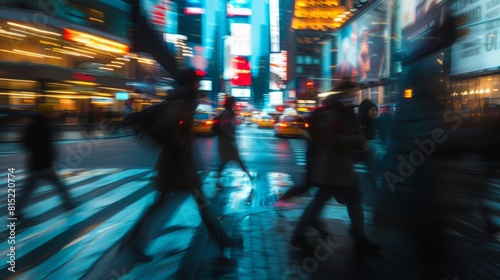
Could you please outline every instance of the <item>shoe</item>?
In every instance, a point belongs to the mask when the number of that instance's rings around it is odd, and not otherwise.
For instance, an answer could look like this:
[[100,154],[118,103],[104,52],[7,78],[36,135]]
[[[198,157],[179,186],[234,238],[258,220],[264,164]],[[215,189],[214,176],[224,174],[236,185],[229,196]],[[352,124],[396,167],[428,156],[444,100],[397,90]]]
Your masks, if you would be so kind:
[[222,241],[221,247],[230,248],[243,248],[243,238],[241,237],[232,237],[234,238],[229,238],[229,239],[223,242]]
[[355,250],[361,251],[369,253],[379,253],[377,252],[384,248],[381,246],[373,243],[365,236],[354,239],[356,240],[355,241],[355,247],[354,245]]
[[305,236],[299,235],[295,235],[292,239],[290,243],[293,247],[297,248],[305,252],[310,253],[314,252],[314,247],[310,245]]

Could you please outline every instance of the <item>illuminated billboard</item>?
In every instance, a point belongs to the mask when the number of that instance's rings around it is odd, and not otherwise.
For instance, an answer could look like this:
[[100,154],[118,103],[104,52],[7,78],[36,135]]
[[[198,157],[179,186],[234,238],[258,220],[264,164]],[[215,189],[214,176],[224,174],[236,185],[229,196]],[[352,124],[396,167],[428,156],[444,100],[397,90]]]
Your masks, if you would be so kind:
[[419,21],[423,19],[423,17],[431,11],[435,6],[444,0],[405,0],[401,2],[401,11],[402,15],[400,16],[401,22],[401,28],[405,29],[404,28],[414,24]]
[[177,9],[177,5],[175,2],[162,0],[141,0],[140,4],[150,22],[156,26],[160,31],[173,34],[177,33],[177,22],[178,16]]
[[227,15],[230,16],[250,16],[252,15],[251,4],[251,0],[228,0],[227,3]]
[[233,66],[234,74],[231,80],[231,84],[233,85],[240,86],[251,86],[251,70],[250,63],[247,58],[240,56],[235,56],[237,57],[233,57],[232,62]]
[[270,53],[270,69],[269,90],[281,90],[287,80],[287,51],[283,51],[280,53]]
[[375,81],[389,76],[390,58],[390,12],[388,1],[383,1],[364,12],[361,16],[344,27],[339,31],[338,42],[338,52],[336,74],[343,77],[358,81]]
[[281,91],[276,91],[272,92],[269,92],[269,99],[270,97],[269,105],[273,106],[276,105],[280,105],[284,104],[283,101],[283,92]]
[[224,41],[224,68],[223,79],[225,80],[229,80],[233,77],[234,73],[232,62],[232,58],[231,54],[232,46],[233,41],[231,36],[228,36]]
[[280,23],[279,4],[279,0],[270,0],[269,4],[270,14],[270,36],[271,52],[274,53],[280,52]]
[[194,69],[204,71],[205,75],[208,70],[208,61],[205,56],[205,51],[204,47],[200,45],[187,42],[186,44],[190,49],[190,53],[189,51],[184,49],[186,53],[184,57],[186,64],[187,67],[194,68]]
[[195,15],[204,14],[205,12],[205,10],[203,6],[203,0],[186,0],[186,5],[184,11],[185,14],[190,15]]
[[491,0],[482,0],[478,1],[465,3],[458,3],[452,7],[452,15],[457,16],[465,14],[474,16],[465,17],[465,20],[461,22],[461,27],[457,33],[461,35],[457,39],[452,46],[451,71],[453,75],[493,68],[497,69],[500,64],[500,50],[498,47],[498,35],[500,31],[500,1],[495,6]]
[[402,34],[401,47],[405,59],[410,60],[445,46],[453,33],[450,27],[451,20],[447,14],[445,1],[402,1],[404,10],[402,12]]
[[252,56],[252,49],[251,38],[252,34],[251,29],[251,24],[236,23],[232,23],[231,26],[231,36],[232,40],[231,55],[235,56]]
[[250,98],[251,96],[251,89],[249,88],[232,88],[231,91],[231,95],[235,97]]

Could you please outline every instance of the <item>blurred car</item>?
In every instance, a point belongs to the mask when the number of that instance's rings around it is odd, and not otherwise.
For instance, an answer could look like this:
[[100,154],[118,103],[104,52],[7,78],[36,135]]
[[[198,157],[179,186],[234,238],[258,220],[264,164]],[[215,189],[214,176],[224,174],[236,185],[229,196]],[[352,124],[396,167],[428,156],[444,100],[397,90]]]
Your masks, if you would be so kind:
[[193,122],[191,130],[191,132],[195,134],[206,135],[213,135],[211,128],[213,124],[213,120],[215,116],[215,113],[211,112],[196,112],[193,117]]
[[257,122],[257,123],[258,128],[273,128],[275,124],[274,120],[271,116],[267,115],[264,115],[260,117],[260,118]]
[[286,135],[289,136],[293,136],[306,137],[307,133],[306,129],[310,126],[305,120],[303,116],[299,115],[284,115],[279,118],[279,122],[274,126],[275,130],[275,135],[279,137]]
[[256,123],[257,123],[260,117],[260,114],[253,114],[251,117],[251,122]]

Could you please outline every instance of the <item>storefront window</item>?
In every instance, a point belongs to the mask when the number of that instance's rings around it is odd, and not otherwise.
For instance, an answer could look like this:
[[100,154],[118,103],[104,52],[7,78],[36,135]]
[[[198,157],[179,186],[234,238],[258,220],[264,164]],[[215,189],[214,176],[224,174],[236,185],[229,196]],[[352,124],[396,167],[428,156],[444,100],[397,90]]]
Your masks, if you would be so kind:
[[500,105],[500,94],[499,90],[500,86],[500,76],[487,76],[485,77],[480,77],[471,79],[455,81],[452,84],[451,105],[454,110],[459,110],[472,116],[482,116],[486,105],[486,107],[490,104]]

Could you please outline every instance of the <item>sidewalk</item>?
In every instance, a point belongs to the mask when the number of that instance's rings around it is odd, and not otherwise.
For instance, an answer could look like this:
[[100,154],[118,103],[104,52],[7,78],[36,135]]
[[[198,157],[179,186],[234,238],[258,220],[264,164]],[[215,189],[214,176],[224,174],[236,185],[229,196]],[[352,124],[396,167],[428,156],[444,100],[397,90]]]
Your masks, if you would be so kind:
[[[89,132],[85,131],[81,126],[71,126],[66,129],[56,130],[54,133],[54,140],[57,141],[80,140],[101,139],[119,138],[133,135],[133,132],[129,129],[117,129],[112,131],[108,130],[100,130],[97,126]],[[20,142],[22,135],[22,131],[0,131],[0,143],[13,143]]]
[[244,237],[244,249],[231,252],[234,262],[229,267],[225,267],[226,273],[220,274],[220,267],[214,267],[212,272],[204,271],[199,274],[208,276],[199,279],[386,279],[431,279],[497,279],[500,275],[500,243],[481,242],[475,243],[462,239],[448,238],[449,250],[446,259],[440,259],[444,265],[441,275],[427,275],[415,253],[419,245],[410,238],[409,234],[400,229],[386,225],[374,225],[368,222],[366,230],[371,239],[384,247],[379,255],[370,255],[354,251],[352,239],[347,234],[350,223],[343,219],[323,219],[332,235],[331,240],[311,239],[317,250],[314,254],[307,255],[289,245],[295,225],[303,210],[297,207],[291,207],[278,212],[270,208],[249,215],[226,217],[233,221],[235,234]]
[[[447,279],[451,280],[470,279],[500,279],[500,239],[485,234],[468,236],[462,233],[455,232],[453,228],[446,229],[444,235],[447,246],[446,254],[442,257],[434,256],[438,260],[423,262],[417,255],[418,250],[422,245],[416,242],[407,230],[394,225],[374,222],[373,208],[365,206],[366,233],[373,242],[383,246],[383,250],[378,254],[372,255],[353,250],[354,242],[348,234],[350,223],[345,206],[330,201],[325,208],[321,217],[331,235],[328,239],[318,239],[313,233],[310,237],[310,242],[316,249],[314,254],[306,254],[288,244],[298,220],[311,198],[306,196],[284,206],[274,207],[274,200],[265,189],[255,185],[255,200],[252,206],[245,210],[229,213],[222,218],[222,222],[228,230],[233,232],[233,236],[242,236],[244,241],[244,249],[233,249],[224,255],[227,259],[221,259],[221,254],[216,246],[209,246],[205,252],[198,252],[199,256],[193,264],[193,259],[181,266],[198,272],[189,274],[178,274],[177,279],[184,279],[186,275],[190,279],[281,279],[285,280],[300,279]],[[226,204],[238,189],[225,189],[221,204]],[[439,265],[438,272],[433,270],[429,273],[429,264],[434,270],[434,265]],[[471,230],[475,226],[470,224]]]

